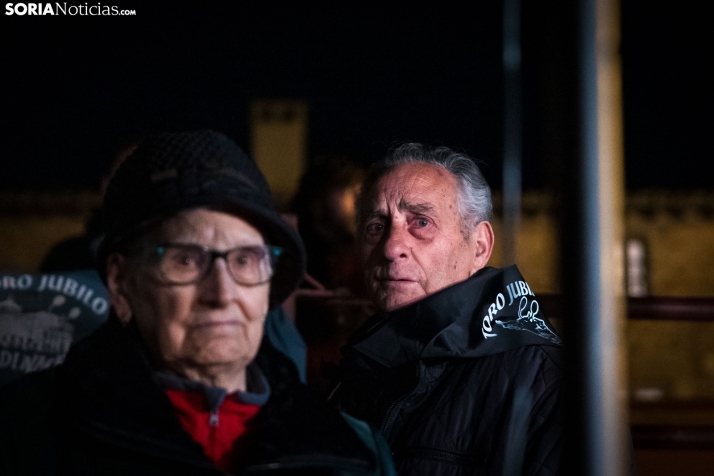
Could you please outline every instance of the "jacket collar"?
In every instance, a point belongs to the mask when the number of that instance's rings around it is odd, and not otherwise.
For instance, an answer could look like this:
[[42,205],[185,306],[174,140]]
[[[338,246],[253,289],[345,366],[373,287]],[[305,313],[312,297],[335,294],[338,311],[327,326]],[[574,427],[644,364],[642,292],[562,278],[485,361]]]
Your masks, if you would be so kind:
[[561,341],[542,312],[536,298],[515,265],[502,269],[488,267],[481,270],[466,280],[455,284],[412,304],[390,312],[383,312],[372,317],[360,328],[350,344],[352,349],[367,356],[388,367],[395,367],[418,359],[439,358],[469,358],[498,353],[526,345],[560,345]]
[[366,446],[338,411],[321,398],[316,398],[306,386],[300,383],[295,366],[265,339],[255,361],[265,374],[272,390],[271,399],[255,418],[252,433],[244,448],[245,464],[257,469],[280,465],[284,468],[307,468],[319,466],[338,468],[357,472],[374,471],[377,463],[375,456]]
[[203,393],[209,410],[218,411],[227,396],[241,403],[251,405],[264,405],[270,397],[270,386],[262,371],[255,363],[251,362],[246,369],[246,391],[239,391],[229,396],[226,388],[216,387],[211,387],[184,377],[178,376],[166,370],[161,370],[154,372],[154,381],[163,388],[184,391],[190,391]]
[[[96,333],[73,346],[60,369],[60,393],[55,414],[59,415],[62,427],[72,426],[87,435],[114,445],[132,448],[140,452],[208,468],[214,467],[199,445],[183,430],[166,395],[154,379],[155,373],[147,357],[148,351],[134,326],[121,327],[117,319],[110,318]],[[287,467],[315,467],[320,465],[370,471],[376,467],[376,459],[337,410],[312,396],[305,385],[300,383],[296,367],[264,338],[256,362],[270,387],[270,397],[256,417],[251,432],[247,434],[241,466],[265,467],[278,464]]]

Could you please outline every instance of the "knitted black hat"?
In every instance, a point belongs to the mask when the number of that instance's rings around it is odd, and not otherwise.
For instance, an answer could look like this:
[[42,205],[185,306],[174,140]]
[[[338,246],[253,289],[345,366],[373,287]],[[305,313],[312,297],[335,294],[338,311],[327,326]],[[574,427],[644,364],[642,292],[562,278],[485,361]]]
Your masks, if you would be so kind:
[[98,254],[99,273],[104,277],[107,254],[147,231],[147,227],[180,211],[200,207],[212,207],[233,212],[260,230],[267,244],[279,246],[285,250],[278,261],[271,283],[270,308],[280,304],[298,285],[304,274],[306,257],[302,241],[298,234],[275,210],[267,182],[254,162],[232,140],[217,131],[201,131],[158,134],[145,138],[115,172],[106,190],[102,210],[105,235]]

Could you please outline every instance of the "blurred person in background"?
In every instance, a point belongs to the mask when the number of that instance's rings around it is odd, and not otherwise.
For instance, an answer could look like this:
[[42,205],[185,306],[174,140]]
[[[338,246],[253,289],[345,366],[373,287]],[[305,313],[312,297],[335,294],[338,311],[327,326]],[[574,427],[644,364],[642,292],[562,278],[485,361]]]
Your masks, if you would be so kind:
[[298,228],[306,246],[307,253],[309,257],[307,271],[309,275],[328,288],[346,290],[353,294],[364,295],[364,285],[359,260],[359,249],[357,244],[355,200],[360,186],[365,176],[365,169],[357,160],[344,156],[335,156],[329,155],[317,157],[303,175],[298,192],[293,200],[292,210],[298,217]]
[[98,253],[98,269],[109,290],[111,309],[108,321],[95,333],[71,348],[62,366],[31,374],[6,386],[0,394],[0,474],[26,475],[129,474],[135,475],[218,474],[392,474],[391,460],[383,440],[367,424],[343,415],[325,402],[315,398],[300,381],[294,364],[262,337],[266,315],[294,291],[305,271],[305,252],[300,238],[273,208],[268,186],[254,162],[226,136],[212,131],[158,134],[145,139],[120,166],[108,185],[102,209],[104,235]]

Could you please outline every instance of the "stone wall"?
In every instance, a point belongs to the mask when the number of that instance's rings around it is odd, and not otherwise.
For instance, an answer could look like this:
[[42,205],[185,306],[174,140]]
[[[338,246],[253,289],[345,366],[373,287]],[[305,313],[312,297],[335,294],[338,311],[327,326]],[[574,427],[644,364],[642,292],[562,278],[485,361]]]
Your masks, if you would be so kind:
[[84,225],[92,210],[99,206],[100,199],[98,193],[86,191],[69,191],[71,192],[21,193],[6,193],[0,196],[0,271],[30,273],[37,271],[46,254],[53,245],[67,238],[83,234]]
[[[627,196],[625,224],[626,238],[641,240],[647,250],[645,262],[648,294],[656,296],[683,296],[714,297],[714,193],[689,193],[681,194],[652,191]],[[630,390],[634,398],[645,400],[694,400],[704,398],[714,398],[714,322],[688,322],[632,320],[627,322]],[[517,259],[519,268],[535,293],[559,293],[557,265],[558,251],[558,226],[552,200],[545,194],[525,194],[523,198],[523,216],[517,240]],[[500,248],[497,243],[490,265],[501,266]],[[501,230],[501,221],[497,215],[494,223],[497,239]]]

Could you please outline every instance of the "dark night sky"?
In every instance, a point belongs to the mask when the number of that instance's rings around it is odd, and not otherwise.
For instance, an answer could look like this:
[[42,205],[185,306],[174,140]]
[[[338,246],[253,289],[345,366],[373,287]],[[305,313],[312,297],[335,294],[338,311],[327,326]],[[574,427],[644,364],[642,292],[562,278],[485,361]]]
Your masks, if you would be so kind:
[[[256,97],[296,97],[308,100],[310,108],[310,154],[350,152],[369,162],[380,157],[394,141],[414,140],[460,148],[484,162],[487,175],[498,189],[502,146],[501,6],[499,2],[470,2],[487,6],[433,6],[420,9],[368,8],[361,6],[309,7],[264,1],[228,2],[101,2],[137,10],[137,17],[23,17],[0,15],[3,137],[1,187],[6,188],[95,187],[110,153],[123,142],[155,130],[211,127],[223,131],[248,146],[247,105]],[[714,165],[705,137],[711,128],[711,30],[702,6],[680,10],[652,2],[623,0],[623,54],[627,183],[629,188],[713,189]],[[526,150],[524,167],[526,188],[546,184],[545,167]]]

